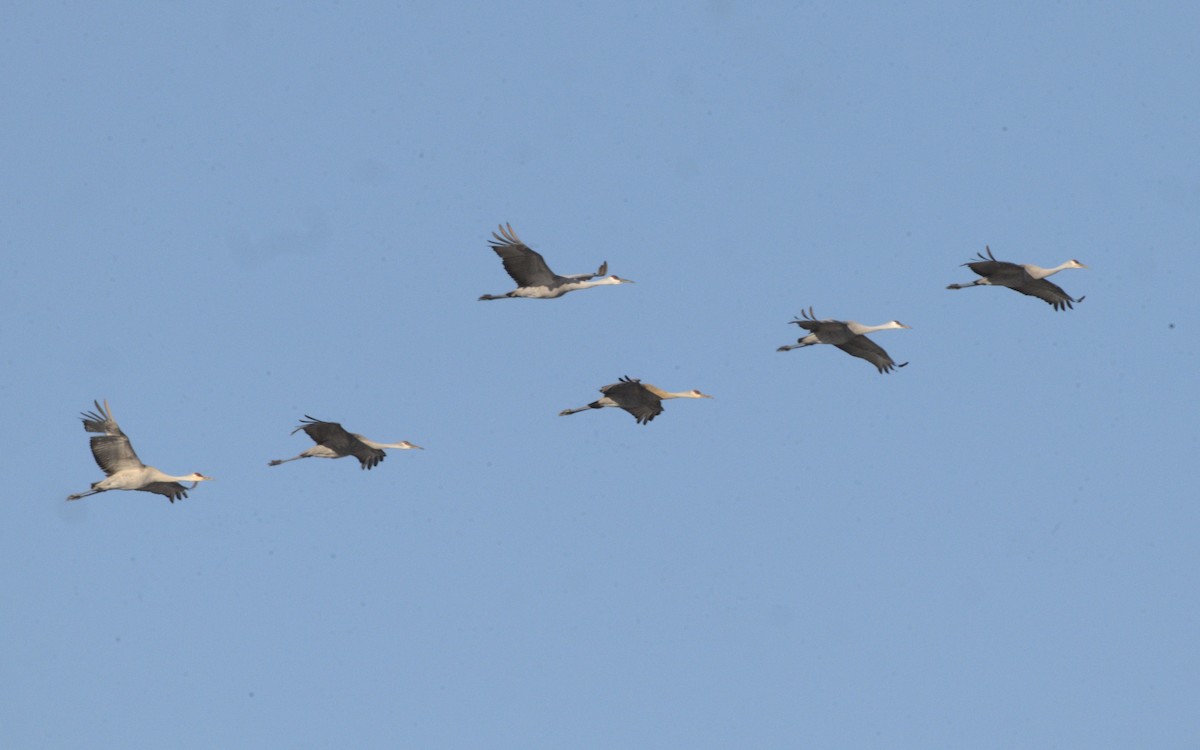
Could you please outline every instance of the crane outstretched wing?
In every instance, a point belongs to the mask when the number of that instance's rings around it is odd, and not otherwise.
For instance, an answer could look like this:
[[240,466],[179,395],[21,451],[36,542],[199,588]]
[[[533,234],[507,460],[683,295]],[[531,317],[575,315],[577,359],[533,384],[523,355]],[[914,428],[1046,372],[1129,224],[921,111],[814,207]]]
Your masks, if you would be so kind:
[[803,312],[791,322],[816,335],[819,342],[829,344],[844,343],[855,335],[844,321],[829,319],[816,319],[811,306],[808,310]]
[[516,236],[510,225],[499,226],[499,234],[493,232],[494,239],[489,241],[489,245],[502,259],[505,270],[520,287],[531,287],[551,285],[558,276],[548,266],[542,255],[526,245]]
[[898,367],[907,366],[907,362],[897,365],[884,349],[864,335],[859,335],[846,342],[834,345],[840,349],[853,356],[866,360],[875,366],[881,374],[889,372]]
[[386,455],[384,450],[371,447],[362,442],[358,436],[345,430],[341,424],[319,420],[305,414],[305,420],[292,432],[303,430],[316,444],[325,446],[339,455],[352,455],[360,461],[361,468],[370,469],[379,464]]
[[605,276],[607,273],[607,261],[604,261],[600,266],[597,272],[588,274],[576,274],[566,275],[565,278],[576,281],[587,281],[600,276]]
[[1021,265],[1009,262],[996,260],[989,246],[985,246],[986,255],[982,253],[977,253],[978,260],[962,264],[980,276],[995,280],[996,285],[1008,285],[1001,282],[1000,279],[1008,279],[1013,281],[1025,276],[1025,269]]
[[343,428],[341,424],[320,420],[306,414],[301,423],[292,433],[303,430],[316,444],[325,446],[343,455],[350,455],[353,444],[358,442],[353,435]]
[[646,424],[663,412],[662,399],[647,389],[639,380],[624,376],[616,383],[604,387],[600,390],[619,407],[634,416],[638,424]]
[[359,460],[361,468],[365,470],[371,469],[379,464],[386,456],[386,452],[382,449],[373,448],[356,439],[351,454]]
[[135,452],[128,437],[123,433],[112,415],[106,399],[102,407],[98,401],[94,401],[96,412],[82,412],[84,430],[104,435],[91,438],[90,445],[93,456],[98,466],[109,476],[117,472],[129,469],[139,469],[144,467]]
[[834,343],[834,339],[852,335],[848,329],[845,322],[832,319],[816,319],[812,306],[806,311],[802,310],[801,316],[796,316],[794,320],[790,322],[812,333],[817,333],[822,341],[828,343]]
[[1061,287],[1043,278],[1044,279],[1031,279],[1019,286],[1011,286],[1015,291],[1041,299],[1052,305],[1055,310],[1073,309],[1073,304],[1083,301],[1083,297],[1076,299],[1067,294]]
[[1001,276],[1009,276],[1018,277],[1025,274],[1025,269],[1020,265],[1008,262],[989,260],[983,260],[962,264],[969,268],[975,273],[980,276],[990,278],[995,278]]
[[822,323],[819,321],[802,320],[798,318],[789,322],[797,325],[810,332],[815,332],[822,327]]
[[187,490],[183,485],[177,482],[154,482],[139,488],[140,490],[154,493],[164,495],[173,503],[178,499],[182,499],[187,497]]

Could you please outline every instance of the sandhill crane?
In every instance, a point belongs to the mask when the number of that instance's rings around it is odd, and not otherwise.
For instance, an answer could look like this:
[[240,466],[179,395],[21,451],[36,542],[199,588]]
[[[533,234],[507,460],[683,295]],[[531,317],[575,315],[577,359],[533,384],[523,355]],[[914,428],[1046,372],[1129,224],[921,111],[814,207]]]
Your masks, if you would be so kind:
[[402,441],[395,443],[380,443],[370,440],[359,434],[347,432],[340,423],[326,422],[306,415],[299,426],[293,430],[291,434],[303,430],[317,445],[292,458],[269,461],[268,465],[274,466],[290,461],[311,457],[316,457],[336,459],[352,455],[360,461],[361,468],[365,470],[371,469],[384,459],[386,454],[384,449],[388,448],[408,450],[422,448],[407,441]]
[[1082,302],[1086,297],[1072,298],[1063,289],[1048,281],[1047,277],[1065,269],[1086,269],[1085,265],[1073,259],[1053,268],[1046,269],[1032,264],[1018,264],[996,260],[989,247],[985,245],[986,254],[977,254],[978,260],[963,264],[982,277],[969,283],[948,285],[946,289],[958,289],[987,285],[1007,287],[1023,294],[1039,298],[1047,302],[1056,310],[1072,309],[1074,303]]
[[620,378],[619,382],[607,385],[599,389],[605,396],[583,407],[563,410],[560,417],[592,409],[607,407],[618,407],[633,415],[639,424],[646,424],[663,411],[662,401],[667,399],[682,398],[713,398],[713,396],[704,394],[697,390],[678,392],[669,392],[647,383],[625,376]]
[[[479,300],[490,300],[516,298],[553,299],[572,291],[603,285],[614,285],[634,282],[614,275],[607,276],[607,262],[603,262],[596,273],[561,276],[553,272],[546,263],[543,256],[526,245],[518,238],[510,225],[499,226],[499,234],[492,232],[494,240],[489,240],[490,246],[502,259],[505,270],[518,285],[517,289],[501,295],[482,295]],[[598,276],[604,277],[597,281],[590,281]]]
[[[106,399],[103,406],[94,401],[96,412],[83,412],[81,416],[85,431],[105,434],[90,438],[90,446],[96,463],[106,473],[106,478],[92,484],[90,491],[69,495],[66,500],[75,500],[110,490],[138,490],[164,495],[172,502],[187,497],[187,489],[194,489],[199,482],[213,479],[198,472],[182,476],[172,476],[144,464],[139,460],[127,436],[123,433],[112,415]],[[183,480],[193,482],[192,488],[185,488],[182,484]]]
[[784,351],[819,344],[831,344],[853,356],[864,359],[876,366],[881,374],[889,372],[898,367],[907,366],[907,362],[897,365],[885,350],[866,337],[866,333],[894,329],[909,329],[910,327],[895,320],[876,326],[867,326],[854,321],[843,321],[828,319],[816,320],[811,306],[807,312],[802,312],[802,318],[797,318],[791,322],[811,332],[798,340],[796,344],[781,346],[776,351]]

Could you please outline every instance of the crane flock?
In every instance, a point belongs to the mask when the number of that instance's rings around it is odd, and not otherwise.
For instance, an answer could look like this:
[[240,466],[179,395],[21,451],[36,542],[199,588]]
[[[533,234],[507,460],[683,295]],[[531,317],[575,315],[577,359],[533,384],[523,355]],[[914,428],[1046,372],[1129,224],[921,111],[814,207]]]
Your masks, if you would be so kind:
[[[142,463],[105,402],[94,401],[95,411],[81,413],[84,431],[98,434],[89,440],[94,460],[107,477],[91,484],[88,491],[68,495],[70,502],[111,490],[135,490],[163,495],[173,503],[201,482],[214,479],[198,472],[177,477]],[[481,295],[480,301],[514,298],[555,299],[569,292],[600,286],[633,283],[629,279],[607,274],[607,260],[593,273],[562,276],[552,272],[542,255],[521,241],[509,224],[500,225],[488,245],[501,259],[505,270],[518,287],[502,295]],[[1075,259],[1051,268],[996,260],[988,245],[984,251],[965,265],[980,277],[971,282],[950,284],[947,288],[954,290],[977,286],[1000,286],[1044,300],[1058,311],[1071,309],[1085,297],[1074,298],[1046,278],[1063,270],[1088,268]],[[894,320],[873,327],[850,320],[818,319],[811,306],[790,322],[808,332],[793,344],[777,347],[779,352],[821,344],[830,344],[873,365],[882,375],[906,366],[908,362],[897,364],[884,349],[866,336],[870,333],[911,327]],[[422,448],[410,442],[380,443],[346,430],[338,423],[319,420],[307,415],[292,432],[304,431],[316,444],[292,458],[269,460],[269,467],[305,458],[331,458],[355,457],[363,470],[373,469],[386,457],[386,449],[410,450]],[[631,414],[638,424],[646,425],[663,411],[663,400],[714,398],[697,390],[671,392],[627,375],[599,389],[602,397],[581,407],[561,410],[560,416],[613,406]]]

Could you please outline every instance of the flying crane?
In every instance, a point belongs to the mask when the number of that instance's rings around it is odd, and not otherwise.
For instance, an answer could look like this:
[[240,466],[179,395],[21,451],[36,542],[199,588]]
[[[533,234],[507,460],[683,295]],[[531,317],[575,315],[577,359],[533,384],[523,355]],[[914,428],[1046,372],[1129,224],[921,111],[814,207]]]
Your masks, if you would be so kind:
[[704,394],[697,390],[678,392],[669,392],[639,380],[623,376],[618,382],[604,386],[599,389],[603,397],[582,407],[560,411],[560,417],[588,410],[609,407],[620,408],[633,415],[639,424],[646,424],[663,411],[662,401],[667,399],[684,398],[713,398],[713,396]]
[[[81,416],[85,431],[104,434],[90,438],[90,446],[96,463],[106,473],[106,478],[92,484],[89,491],[69,495],[66,500],[76,500],[110,490],[138,490],[164,495],[172,502],[187,497],[187,489],[194,489],[200,481],[207,481],[213,478],[196,472],[182,476],[170,476],[153,467],[144,465],[137,456],[128,437],[123,433],[112,415],[106,399],[103,406],[96,400],[94,412],[83,412]],[[180,482],[193,482],[192,488],[185,488]]]
[[[515,290],[499,295],[481,295],[479,301],[512,298],[553,299],[572,291],[604,285],[614,285],[634,282],[614,275],[607,276],[607,262],[603,262],[596,273],[562,276],[555,273],[549,268],[542,255],[523,243],[517,236],[510,225],[499,226],[499,234],[492,232],[494,239],[489,241],[491,247],[501,258],[506,271],[519,287]],[[603,278],[597,281],[591,281],[598,276]]]
[[864,335],[878,331],[897,329],[909,329],[910,327],[895,320],[876,326],[867,326],[855,321],[844,321],[829,319],[815,319],[811,305],[809,310],[791,322],[811,333],[798,339],[796,344],[781,346],[776,351],[785,351],[820,344],[831,344],[851,355],[866,360],[875,366],[881,374],[890,372],[896,368],[907,366],[907,362],[897,365],[885,350]]
[[339,423],[327,422],[305,415],[300,425],[293,430],[291,434],[302,430],[317,444],[294,457],[286,459],[271,460],[268,465],[274,466],[287,462],[312,457],[336,459],[352,455],[359,460],[362,469],[367,470],[379,464],[385,457],[387,448],[407,450],[423,448],[407,441],[402,441],[395,443],[380,443],[366,438],[359,434],[347,432]]
[[989,247],[985,245],[986,254],[977,254],[978,260],[963,264],[981,277],[969,283],[948,285],[946,289],[958,289],[988,285],[1006,287],[1026,295],[1037,297],[1048,303],[1056,310],[1073,309],[1073,303],[1082,302],[1086,297],[1074,298],[1046,278],[1065,269],[1087,269],[1085,265],[1073,259],[1049,269],[1030,264],[1018,264],[996,260]]

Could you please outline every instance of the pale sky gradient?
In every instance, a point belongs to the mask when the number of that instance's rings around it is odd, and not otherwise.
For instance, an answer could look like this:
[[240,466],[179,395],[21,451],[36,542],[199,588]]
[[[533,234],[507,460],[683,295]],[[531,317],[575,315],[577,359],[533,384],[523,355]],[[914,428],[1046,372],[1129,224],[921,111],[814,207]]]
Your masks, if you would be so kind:
[[[1193,748],[1200,744],[1200,629],[1196,399],[1200,217],[1200,11],[1194,3],[958,3],[298,4],[292,3],[15,3],[2,12],[0,372],[4,498],[0,510],[0,745],[16,748]],[[147,464],[215,476],[180,503],[129,491],[63,501],[101,478],[76,415],[104,397]],[[602,261],[635,284],[576,292],[556,301],[475,301],[513,287],[486,240],[506,220],[561,273],[590,272]],[[1004,289],[945,290],[986,243],[1002,259],[1052,266],[1073,257],[1090,266],[1053,279],[1084,302],[1068,313]],[[907,367],[887,376],[829,346],[776,353],[799,334],[787,321],[811,304],[820,316],[912,325],[873,337]],[[419,443],[366,473],[352,460],[267,464],[311,445],[291,428],[307,413],[381,440]],[[626,373],[671,390],[698,388],[716,399],[673,402],[646,428],[615,409],[558,417]]]

